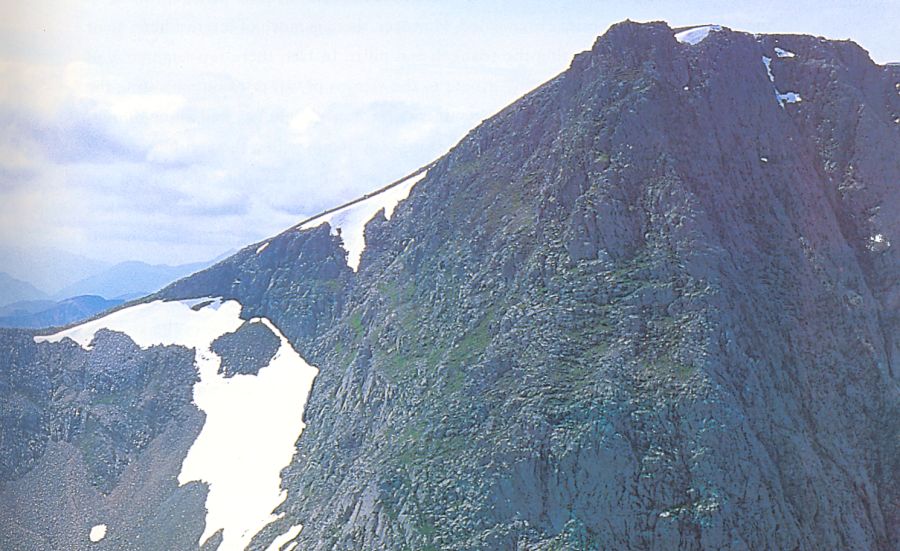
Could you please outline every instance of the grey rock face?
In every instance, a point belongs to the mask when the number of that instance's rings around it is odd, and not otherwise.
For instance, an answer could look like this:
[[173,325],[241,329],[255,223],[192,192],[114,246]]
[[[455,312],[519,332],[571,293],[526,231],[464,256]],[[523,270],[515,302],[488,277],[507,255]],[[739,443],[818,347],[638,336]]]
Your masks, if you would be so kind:
[[268,365],[280,346],[280,339],[267,327],[261,323],[253,323],[245,322],[234,332],[225,334],[213,341],[210,348],[215,353],[221,357],[221,364],[218,373],[223,373],[225,377],[231,377],[237,374],[248,374],[257,375],[260,369]]
[[[205,488],[195,484],[179,488],[176,478],[188,449],[198,434],[204,417],[191,402],[193,384],[197,378],[192,351],[176,346],[141,349],[124,334],[103,330],[98,332],[89,351],[70,341],[36,344],[28,332],[7,330],[0,334],[6,356],[0,364],[0,511],[0,548],[21,550],[68,549],[184,549],[196,542],[202,532]],[[91,525],[107,523],[111,531],[101,547],[91,546],[88,536]]]
[[0,443],[0,475],[3,480],[15,479],[33,466],[49,442],[65,441],[80,447],[93,484],[107,494],[114,486],[124,467],[170,423],[181,418],[185,407],[191,406],[192,387],[197,377],[192,351],[179,347],[152,347],[143,351],[124,334],[100,329],[93,342],[91,351],[85,350],[69,340],[56,344],[36,344],[26,332],[4,332],[5,347],[13,352],[2,365],[4,401],[0,414],[4,437]]
[[[760,37],[723,31],[694,47],[676,43],[666,25],[624,24],[613,28],[563,74],[479,127],[434,167],[390,221],[370,223],[364,256],[340,322],[319,338],[291,335],[322,369],[307,413],[309,425],[287,476],[286,523],[303,520],[302,548],[631,548],[635,549],[890,548],[896,537],[897,376],[886,336],[896,332],[896,249],[872,250],[870,236],[897,231],[898,171],[898,129],[887,123],[898,105],[891,78],[854,45],[800,37]],[[772,63],[777,85],[804,95],[802,103],[779,106],[761,58],[779,44],[798,56]],[[846,117],[859,111],[867,117],[846,127]],[[869,177],[853,177],[865,163]]]
[[[434,165],[388,221],[380,214],[366,227],[366,247],[357,273],[346,266],[346,254],[327,226],[283,232],[258,253],[256,245],[150,298],[218,296],[240,300],[246,319],[264,315],[318,371],[294,461],[282,472],[287,498],[277,512],[285,515],[258,534],[250,548],[263,549],[290,526],[300,523],[299,549],[894,549],[900,535],[900,417],[896,336],[900,327],[900,227],[900,94],[900,69],[874,65],[858,45],[794,35],[757,37],[722,29],[694,46],[678,43],[668,25],[625,23],[614,26],[560,75],[480,125]],[[19,443],[56,400],[23,401],[5,419]],[[56,349],[24,344],[25,333],[4,333],[16,364],[33,371]],[[248,334],[246,326],[218,344],[224,349],[255,348],[235,364],[259,365],[268,336]],[[9,479],[23,480],[40,459],[9,455]],[[124,394],[134,383],[106,379],[98,368],[96,385]],[[127,343],[107,334],[108,357],[120,357]],[[28,377],[17,383],[57,388],[61,383]],[[78,372],[69,356],[57,360],[60,373]],[[775,92],[800,94],[799,103],[779,103]],[[153,453],[124,454],[126,469]],[[776,46],[796,55],[778,58]],[[772,57],[770,78],[762,57]]]

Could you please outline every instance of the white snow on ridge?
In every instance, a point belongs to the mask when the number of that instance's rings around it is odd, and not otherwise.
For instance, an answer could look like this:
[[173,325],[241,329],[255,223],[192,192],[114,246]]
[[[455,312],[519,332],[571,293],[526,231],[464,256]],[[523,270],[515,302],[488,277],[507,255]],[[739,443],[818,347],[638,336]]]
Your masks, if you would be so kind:
[[265,242],[256,249],[256,253],[257,255],[261,253],[268,247],[270,242],[266,241],[268,242]]
[[721,25],[707,25],[703,26],[697,27],[682,31],[674,34],[674,38],[679,42],[691,45],[695,45],[703,41],[708,36],[711,31],[721,31],[722,29]]
[[[155,345],[178,344],[189,347],[207,346],[220,335],[236,330],[244,322],[238,317],[242,307],[235,301],[223,302],[219,299],[206,298],[171,302],[157,301],[137,305],[114,312],[104,317],[71,328],[52,335],[35,337],[35,342],[58,342],[65,338],[70,338],[85,349],[91,349],[91,343],[97,331],[104,328],[125,333],[140,347],[145,349]],[[191,308],[210,300],[208,305],[196,311]]]
[[107,524],[99,524],[92,527],[89,534],[89,538],[91,542],[95,543],[99,542],[105,538],[107,531]]
[[358,270],[360,259],[365,246],[364,227],[380,210],[384,208],[386,218],[390,219],[396,206],[403,200],[407,198],[413,186],[424,178],[427,174],[427,169],[420,173],[405,180],[388,189],[348,206],[305,222],[300,226],[301,230],[313,228],[327,222],[330,226],[333,234],[341,237],[344,249],[348,252],[348,264],[354,271]]
[[306,363],[277,328],[266,318],[255,318],[249,323],[263,323],[280,339],[280,347],[268,365],[259,370],[258,375],[238,374],[228,378],[217,373],[222,359],[210,350],[211,343],[221,335],[236,330],[244,321],[239,317],[243,307],[236,301],[195,299],[188,301],[156,301],[123,309],[104,317],[49,336],[34,337],[37,342],[56,342],[69,337],[87,350],[97,331],[103,328],[124,332],[142,348],[158,344],[183,346],[194,349],[200,380],[194,387],[194,402],[206,415],[205,423],[184,460],[177,480],[183,485],[192,481],[206,482],[209,487],[205,528],[197,545],[201,546],[211,536],[223,528],[223,538],[218,551],[244,550],[254,535],[279,517],[271,513],[287,498],[281,488],[281,470],[291,462],[297,440],[304,429],[303,412],[318,369]]
[[778,58],[791,58],[795,57],[796,54],[778,47],[774,47],[774,51]]

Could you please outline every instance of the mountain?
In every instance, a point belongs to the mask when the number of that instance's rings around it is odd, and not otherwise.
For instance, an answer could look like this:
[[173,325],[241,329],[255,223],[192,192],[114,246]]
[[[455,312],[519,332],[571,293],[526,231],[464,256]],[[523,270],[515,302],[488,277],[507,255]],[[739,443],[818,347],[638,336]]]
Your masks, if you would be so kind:
[[444,157],[363,198],[303,222],[147,297],[85,323],[54,332],[0,330],[0,547],[19,549],[799,549],[895,549],[900,537],[900,369],[900,258],[892,242],[900,233],[900,67],[876,65],[856,43],[798,35],[753,35],[715,26],[674,30],[664,23],[614,25],[562,73],[475,128]]
[[97,295],[109,298],[144,296],[160,289],[176,280],[191,274],[209,266],[209,262],[194,263],[174,266],[164,265],[152,265],[138,261],[129,261],[116,264],[97,273],[73,283],[59,290],[55,296],[60,299],[82,295]]
[[0,273],[0,327],[37,328],[60,326],[86,319],[124,302],[140,298],[184,277],[209,266],[212,262],[202,262],[174,266],[164,265],[152,265],[137,261],[128,261],[105,268],[94,274],[70,284],[56,292],[52,300],[47,300],[47,295],[24,281],[20,281],[4,273]]
[[15,278],[4,272],[0,272],[0,306],[4,306],[16,302],[38,300],[46,298],[46,294],[27,282]]
[[91,295],[85,295],[69,298],[58,302],[44,301],[20,302],[9,305],[0,312],[0,327],[21,328],[42,328],[62,326],[87,319],[97,314],[126,302],[121,299],[113,299],[109,300],[99,296]]
[[18,279],[28,282],[52,295],[60,289],[77,281],[95,274],[108,267],[107,263],[68,252],[58,248],[50,247],[17,247],[1,246],[0,251],[0,265],[5,272]]
[[156,291],[174,281],[204,268],[230,255],[221,255],[212,260],[173,266],[165,265],[153,265],[138,261],[128,261],[112,265],[52,247],[23,248],[19,247],[0,247],[0,266],[12,277],[29,283],[48,292],[39,295],[42,299],[48,294],[57,300],[61,300],[81,295],[95,294],[110,299],[127,297],[134,298]]
[[4,306],[0,306],[0,316],[18,315],[35,313],[49,308],[55,305],[55,301],[44,299],[37,300],[27,300],[10,303]]

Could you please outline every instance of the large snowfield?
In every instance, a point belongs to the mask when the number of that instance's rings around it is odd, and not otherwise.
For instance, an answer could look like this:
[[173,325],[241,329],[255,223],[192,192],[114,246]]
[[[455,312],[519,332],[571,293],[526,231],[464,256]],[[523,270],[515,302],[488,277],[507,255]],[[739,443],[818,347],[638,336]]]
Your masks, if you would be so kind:
[[[224,529],[220,551],[243,550],[261,529],[278,518],[273,512],[287,497],[281,486],[280,471],[292,461],[296,442],[304,428],[303,413],[317,370],[301,357],[277,328],[266,318],[253,318],[249,323],[264,323],[280,340],[280,346],[268,365],[259,370],[257,375],[237,374],[230,378],[218,373],[221,358],[210,350],[211,343],[221,335],[237,330],[244,322],[240,317],[242,306],[235,300],[197,299],[186,301],[156,301],[122,309],[102,318],[48,336],[34,337],[37,342],[57,342],[68,337],[88,350],[97,331],[104,328],[125,333],[142,349],[157,345],[179,345],[194,349],[200,380],[194,387],[194,402],[206,415],[204,426],[185,458],[178,480],[183,485],[194,480],[208,483],[206,527],[199,541],[201,545],[220,529]],[[299,524],[279,538],[279,546],[296,537],[300,529]]]

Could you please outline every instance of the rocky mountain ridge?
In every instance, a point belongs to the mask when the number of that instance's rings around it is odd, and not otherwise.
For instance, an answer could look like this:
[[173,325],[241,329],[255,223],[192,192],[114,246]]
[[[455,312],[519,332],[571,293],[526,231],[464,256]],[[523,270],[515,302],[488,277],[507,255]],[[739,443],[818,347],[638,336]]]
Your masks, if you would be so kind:
[[[562,73],[473,130],[408,190],[408,197],[363,225],[363,248],[354,269],[346,239],[329,224],[293,227],[138,303],[218,297],[241,304],[241,319],[269,321],[318,372],[307,398],[295,454],[279,475],[286,494],[273,522],[255,534],[249,549],[892,549],[900,536],[897,333],[900,328],[900,262],[891,241],[900,231],[900,68],[875,65],[857,44],[797,35],[754,35],[710,27],[685,35],[663,23],[615,25]],[[0,516],[2,547],[14,549],[193,548],[203,530],[209,490],[203,483],[178,484],[178,468],[207,418],[189,397],[198,375],[187,348],[174,345],[140,347],[125,333],[100,330],[90,350],[67,340],[36,343],[29,332],[4,331],[0,455],[0,499],[9,506]],[[226,334],[211,353],[230,354],[222,378],[257,377],[272,353],[258,327]],[[104,540],[90,544],[87,529],[101,522],[109,527]],[[80,500],[62,511],[54,505],[62,491]],[[227,544],[228,528],[205,543],[205,549]],[[62,481],[43,492],[32,491],[48,479]]]

